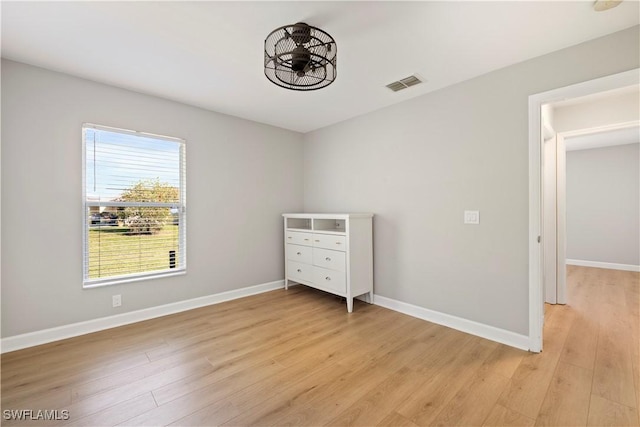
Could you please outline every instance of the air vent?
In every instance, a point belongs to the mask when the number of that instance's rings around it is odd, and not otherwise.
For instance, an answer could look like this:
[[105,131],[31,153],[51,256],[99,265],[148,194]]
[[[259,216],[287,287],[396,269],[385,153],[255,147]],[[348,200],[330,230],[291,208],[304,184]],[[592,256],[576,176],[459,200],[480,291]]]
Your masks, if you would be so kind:
[[399,91],[418,84],[423,82],[417,76],[413,75],[408,77],[407,77],[395,82],[394,82],[385,86],[395,92]]
[[388,86],[385,86],[395,92],[400,91],[398,90],[406,89],[408,86],[405,85],[399,81],[395,82],[387,85]]

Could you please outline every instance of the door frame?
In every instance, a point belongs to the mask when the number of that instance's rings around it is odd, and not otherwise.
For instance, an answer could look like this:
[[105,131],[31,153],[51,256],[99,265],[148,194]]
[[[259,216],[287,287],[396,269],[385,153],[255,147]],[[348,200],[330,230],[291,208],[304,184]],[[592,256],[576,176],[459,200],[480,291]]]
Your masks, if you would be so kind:
[[542,235],[541,239],[543,259],[542,258],[543,270],[543,277],[542,275],[544,294],[543,292],[544,303],[557,304],[558,274],[558,251],[559,235],[557,227],[558,223],[558,173],[559,171],[557,142],[559,137],[553,130],[553,136],[544,140],[543,147],[542,168],[542,185],[541,189],[542,205],[543,212],[542,217]]
[[573,132],[563,132],[556,135],[556,237],[556,270],[557,274],[556,281],[556,304],[567,304],[566,291],[566,193],[566,154],[565,137]]
[[541,110],[543,105],[573,98],[580,97],[634,85],[640,84],[640,68],[628,71],[536,94],[529,96],[529,246],[529,342],[530,352],[542,352],[542,334],[544,318],[543,265],[543,247],[541,243],[543,214],[542,209],[542,152],[544,143],[542,129]]

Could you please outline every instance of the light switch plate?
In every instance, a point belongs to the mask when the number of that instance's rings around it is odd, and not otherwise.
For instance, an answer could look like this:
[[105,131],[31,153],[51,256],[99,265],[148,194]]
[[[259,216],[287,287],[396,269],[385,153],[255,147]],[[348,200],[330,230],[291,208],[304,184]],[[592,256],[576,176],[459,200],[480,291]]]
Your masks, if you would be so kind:
[[464,211],[464,224],[479,224],[479,211]]

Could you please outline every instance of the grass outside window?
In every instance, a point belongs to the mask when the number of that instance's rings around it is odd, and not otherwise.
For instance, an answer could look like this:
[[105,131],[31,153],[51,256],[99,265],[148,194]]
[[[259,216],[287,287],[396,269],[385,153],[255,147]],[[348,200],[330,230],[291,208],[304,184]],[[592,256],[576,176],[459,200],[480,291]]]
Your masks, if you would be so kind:
[[[179,225],[167,224],[157,234],[129,234],[129,228],[117,226],[96,226],[89,229],[88,243],[89,247],[89,279],[95,279],[107,276],[117,276],[167,270],[171,269],[171,250],[174,254],[178,252],[179,232]],[[179,268],[179,259],[174,257],[174,268]]]

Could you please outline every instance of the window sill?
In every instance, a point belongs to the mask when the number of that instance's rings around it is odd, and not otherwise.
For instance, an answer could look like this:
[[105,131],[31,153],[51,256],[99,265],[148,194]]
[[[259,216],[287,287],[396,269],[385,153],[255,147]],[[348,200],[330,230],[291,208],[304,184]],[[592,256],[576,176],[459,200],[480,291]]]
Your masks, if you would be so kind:
[[165,272],[154,274],[147,274],[135,276],[131,276],[99,280],[91,280],[83,282],[83,289],[88,289],[121,284],[144,281],[149,280],[177,276],[186,274],[186,269],[181,269],[170,272]]

